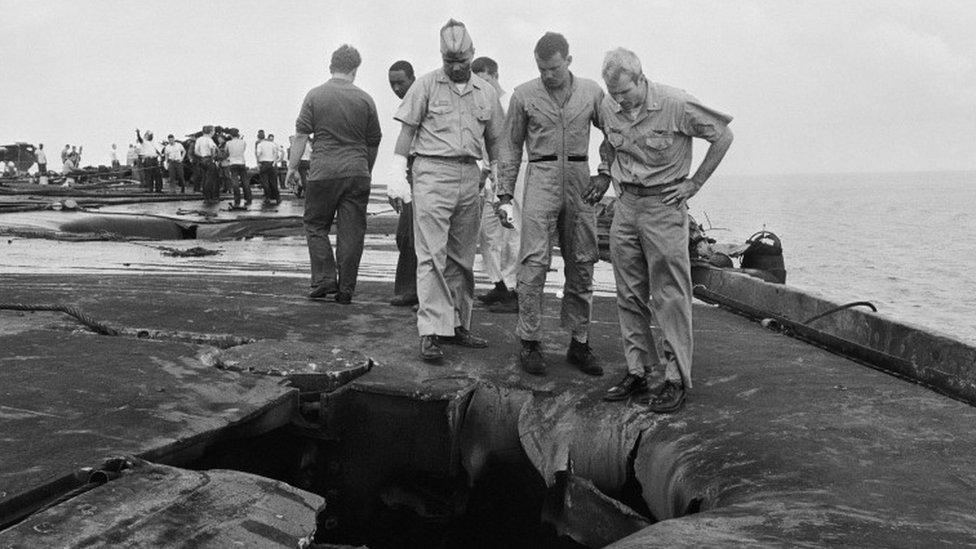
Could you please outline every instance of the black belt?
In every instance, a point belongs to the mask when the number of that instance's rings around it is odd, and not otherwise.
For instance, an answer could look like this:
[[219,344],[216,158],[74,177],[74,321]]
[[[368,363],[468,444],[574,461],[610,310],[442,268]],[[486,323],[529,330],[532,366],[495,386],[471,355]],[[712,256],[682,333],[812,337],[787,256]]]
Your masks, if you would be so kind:
[[665,194],[666,188],[675,182],[665,184],[657,185],[650,187],[639,184],[620,182],[621,188],[624,192],[638,196],[644,197],[649,196],[661,196]]
[[419,154],[415,157],[463,164],[476,164],[479,159],[472,157],[468,156],[452,157],[445,156],[423,155]]
[[[560,158],[556,155],[545,155],[547,156],[542,156],[528,160],[528,162],[532,163],[539,162],[556,161]],[[565,157],[567,161],[572,162],[584,162],[588,160],[588,155],[573,155]]]

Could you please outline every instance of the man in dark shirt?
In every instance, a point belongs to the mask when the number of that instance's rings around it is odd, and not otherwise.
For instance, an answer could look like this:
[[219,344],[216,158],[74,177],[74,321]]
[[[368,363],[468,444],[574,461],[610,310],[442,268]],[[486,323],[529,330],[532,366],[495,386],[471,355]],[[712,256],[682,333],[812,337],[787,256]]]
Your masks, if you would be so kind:
[[[418,303],[416,284],[416,272],[417,260],[414,247],[413,228],[413,208],[411,202],[397,201],[393,199],[390,203],[399,214],[399,221],[396,233],[396,242],[399,253],[394,284],[394,297],[389,303],[394,306],[411,306]],[[415,80],[414,69],[410,63],[403,60],[398,60],[389,68],[389,81],[391,88],[398,98],[402,100]],[[408,157],[408,176],[412,161],[412,157]]]
[[[374,101],[368,94],[353,84],[361,59],[359,52],[349,45],[343,45],[333,53],[330,64],[331,80],[307,92],[296,123],[296,136],[289,160],[288,181],[297,183],[299,162],[309,136],[314,135],[304,217],[312,273],[310,298],[321,298],[334,293],[336,302],[349,305],[355,288],[363,247],[366,225],[366,210],[370,192],[371,174],[381,137],[381,131]],[[329,236],[330,228],[338,213],[335,256]]]

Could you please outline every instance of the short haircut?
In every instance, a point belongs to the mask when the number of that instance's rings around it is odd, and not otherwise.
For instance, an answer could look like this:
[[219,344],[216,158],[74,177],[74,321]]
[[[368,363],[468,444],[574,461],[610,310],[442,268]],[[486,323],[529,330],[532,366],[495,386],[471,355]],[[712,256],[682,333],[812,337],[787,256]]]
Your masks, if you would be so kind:
[[391,65],[389,69],[390,72],[395,71],[400,71],[404,72],[408,79],[413,80],[415,79],[415,75],[413,66],[407,61],[403,60],[398,60]]
[[347,44],[343,44],[332,54],[330,66],[330,72],[351,73],[361,65],[361,57],[358,51],[353,47]]
[[170,139],[174,138],[174,135],[172,134],[168,134],[167,138]]
[[471,71],[474,73],[479,73],[486,72],[494,77],[498,77],[498,64],[492,59],[488,57],[479,57],[473,61],[471,65]]
[[637,82],[639,78],[643,74],[640,60],[634,52],[623,48],[617,48],[608,52],[604,59],[602,69],[602,75],[605,81],[616,81],[622,73],[629,75],[632,81]]
[[565,37],[561,34],[553,32],[547,32],[540,38],[535,47],[534,53],[539,59],[546,60],[552,58],[556,53],[560,53],[564,59],[568,57],[569,53],[569,46]]

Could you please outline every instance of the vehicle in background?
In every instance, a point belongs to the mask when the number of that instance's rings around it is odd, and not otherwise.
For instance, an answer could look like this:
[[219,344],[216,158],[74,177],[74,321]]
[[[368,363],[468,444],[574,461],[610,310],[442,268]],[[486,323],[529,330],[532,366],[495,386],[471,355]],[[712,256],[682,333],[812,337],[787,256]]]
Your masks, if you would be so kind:
[[26,173],[36,162],[35,146],[31,144],[22,142],[17,142],[13,144],[0,146],[0,160],[5,166],[7,162],[13,162],[18,173]]

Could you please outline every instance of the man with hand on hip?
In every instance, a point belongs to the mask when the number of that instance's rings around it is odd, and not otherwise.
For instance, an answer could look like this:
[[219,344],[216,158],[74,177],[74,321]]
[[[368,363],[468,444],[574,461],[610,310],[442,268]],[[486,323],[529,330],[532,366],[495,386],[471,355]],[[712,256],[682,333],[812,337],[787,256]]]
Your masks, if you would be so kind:
[[[627,370],[622,380],[607,391],[604,400],[613,401],[648,392],[646,374],[662,357],[665,380],[659,391],[648,396],[645,402],[654,413],[668,413],[680,410],[692,385],[691,372],[693,350],[692,327],[692,284],[690,270],[687,201],[695,195],[716,169],[734,140],[728,125],[733,117],[709,108],[684,91],[648,80],[635,53],[620,47],[607,53],[601,71],[609,93],[600,106],[605,138],[600,148],[611,160],[602,164],[583,198],[592,203],[599,201],[613,180],[621,192],[615,204],[610,237],[611,256],[617,291],[617,305]],[[702,162],[691,178],[692,139],[697,137],[710,143]],[[650,329],[652,319],[658,323],[664,340],[656,341]]]

